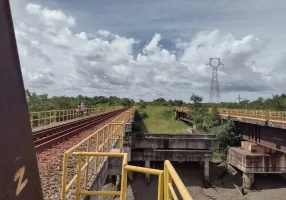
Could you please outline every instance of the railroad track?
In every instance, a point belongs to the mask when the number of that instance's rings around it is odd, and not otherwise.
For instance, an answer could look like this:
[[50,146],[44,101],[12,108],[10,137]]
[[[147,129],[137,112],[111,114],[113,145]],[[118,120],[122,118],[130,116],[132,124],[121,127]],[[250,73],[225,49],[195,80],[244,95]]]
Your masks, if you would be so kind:
[[47,148],[51,147],[53,145],[57,144],[57,143],[66,139],[73,136],[78,133],[88,129],[94,126],[99,124],[108,119],[130,108],[124,108],[117,110],[113,111],[82,119],[67,123],[57,126],[33,132],[33,136],[35,148],[36,152],[40,152]]

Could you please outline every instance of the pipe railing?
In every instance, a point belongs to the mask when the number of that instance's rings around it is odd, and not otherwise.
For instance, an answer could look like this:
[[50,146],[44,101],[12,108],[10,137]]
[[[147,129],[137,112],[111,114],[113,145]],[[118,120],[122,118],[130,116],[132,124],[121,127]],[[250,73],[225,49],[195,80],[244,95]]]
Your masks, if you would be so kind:
[[[80,200],[83,195],[88,196],[96,195],[115,196],[120,196],[120,200],[126,200],[127,184],[127,175],[128,171],[138,172],[142,173],[155,175],[158,176],[158,200],[163,200],[178,199],[173,186],[174,184],[178,190],[181,197],[185,200],[193,200],[179,176],[169,161],[165,161],[164,166],[164,170],[153,169],[128,165],[127,154],[123,152],[123,146],[124,128],[127,122],[131,120],[134,114],[134,108],[131,108],[112,121],[104,126],[64,153],[63,162],[63,172],[62,183],[61,200],[67,200],[67,194],[74,195],[76,200]],[[122,157],[121,186],[120,191],[90,191],[88,186],[90,181],[94,181],[98,173],[103,168],[105,160],[109,157]],[[120,153],[115,153],[109,151],[113,148],[116,142],[119,142]],[[77,162],[77,168],[73,168],[68,164],[72,160]]]
[[[63,162],[62,190],[61,195],[62,199],[66,199],[66,195],[67,191],[73,187],[77,178],[76,170],[72,170],[71,168],[68,168],[68,164],[69,160],[73,156],[73,152],[75,152],[79,150],[86,149],[86,152],[99,152],[103,153],[105,152],[109,152],[112,147],[116,141],[119,141],[120,152],[123,152],[123,141],[125,124],[131,119],[134,114],[134,108],[131,108],[126,111],[117,117],[109,123],[108,123],[96,131],[73,147],[68,150],[64,153]],[[84,188],[87,188],[88,182],[88,174],[91,173],[97,174],[98,169],[104,161],[104,157],[94,157],[86,158],[86,160],[81,163],[81,172],[85,171],[85,179]],[[72,178],[68,181],[68,172],[73,174]]]
[[29,114],[31,127],[34,128],[49,125],[58,122],[62,122],[79,118],[85,116],[90,116],[99,114],[116,110],[124,107],[120,106],[114,106],[112,107],[107,107],[89,108],[85,108],[84,111],[83,115],[76,109],[56,110],[45,111],[37,112],[30,112]]

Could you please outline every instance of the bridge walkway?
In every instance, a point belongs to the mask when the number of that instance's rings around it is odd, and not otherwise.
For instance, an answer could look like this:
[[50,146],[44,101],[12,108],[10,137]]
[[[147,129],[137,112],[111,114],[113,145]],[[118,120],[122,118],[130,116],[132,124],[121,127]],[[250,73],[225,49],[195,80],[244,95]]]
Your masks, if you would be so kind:
[[122,106],[111,106],[109,107],[87,108],[85,109],[84,114],[82,117],[78,116],[77,111],[76,109],[57,110],[53,110],[37,112],[31,112],[29,113],[32,132],[34,132],[45,129],[49,128],[54,127],[68,123],[77,121],[89,117],[98,115],[116,110],[123,108]]

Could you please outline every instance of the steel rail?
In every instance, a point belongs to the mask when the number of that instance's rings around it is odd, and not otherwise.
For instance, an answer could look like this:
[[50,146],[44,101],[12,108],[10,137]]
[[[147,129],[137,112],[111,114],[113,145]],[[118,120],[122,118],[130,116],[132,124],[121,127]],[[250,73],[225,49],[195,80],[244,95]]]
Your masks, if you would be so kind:
[[[105,113],[91,117],[61,125],[58,128],[57,126],[46,129],[39,131],[41,133],[37,133],[33,134],[34,136],[34,143],[36,152],[40,152],[64,140],[73,136],[78,133],[90,128],[93,126],[97,125],[118,114],[128,109],[129,108],[124,108],[118,110],[106,113]],[[39,140],[39,135],[41,135],[41,137]],[[37,134],[36,139],[35,138],[35,134],[36,136]]]
[[33,135],[34,141],[42,137],[46,137],[47,133],[49,133],[49,134],[53,132],[53,133],[61,131],[69,128],[73,126],[77,126],[77,124],[80,124],[89,120],[93,120],[93,119],[102,117],[109,113],[113,113],[117,111],[120,112],[124,110],[125,109],[119,109],[119,110],[107,112],[108,113],[101,113],[101,114],[89,117],[80,119],[75,121],[73,121],[66,123],[50,127],[39,130],[33,132]]

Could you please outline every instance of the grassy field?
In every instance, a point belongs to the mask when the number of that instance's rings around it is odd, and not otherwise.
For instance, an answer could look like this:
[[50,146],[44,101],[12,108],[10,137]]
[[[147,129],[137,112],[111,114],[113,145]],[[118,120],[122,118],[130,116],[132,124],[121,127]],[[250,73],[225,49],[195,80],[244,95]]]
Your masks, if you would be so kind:
[[174,113],[173,108],[169,107],[159,106],[147,106],[146,108],[141,111],[146,112],[147,116],[147,118],[143,119],[143,120],[138,117],[135,122],[135,126],[137,127],[137,132],[159,133],[188,133],[187,128],[191,127],[182,122],[174,119]]

